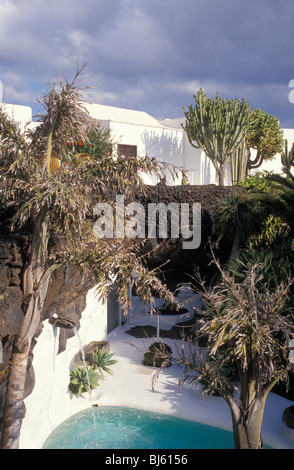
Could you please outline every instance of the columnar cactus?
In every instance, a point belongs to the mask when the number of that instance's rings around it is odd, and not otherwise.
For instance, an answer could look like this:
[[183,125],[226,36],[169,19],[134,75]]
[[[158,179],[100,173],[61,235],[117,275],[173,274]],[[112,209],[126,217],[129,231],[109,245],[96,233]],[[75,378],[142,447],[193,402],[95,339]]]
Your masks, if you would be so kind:
[[230,163],[231,169],[231,173],[232,185],[236,185],[239,182],[243,180],[246,174],[247,164],[249,156],[249,154],[247,146],[246,139],[244,139],[242,143],[234,153],[231,159]]
[[286,138],[285,143],[285,150],[281,155],[281,161],[283,166],[283,170],[286,175],[292,179],[294,178],[294,177],[291,173],[291,169],[294,165],[294,143],[292,143],[292,145],[291,150],[288,150],[288,141]]

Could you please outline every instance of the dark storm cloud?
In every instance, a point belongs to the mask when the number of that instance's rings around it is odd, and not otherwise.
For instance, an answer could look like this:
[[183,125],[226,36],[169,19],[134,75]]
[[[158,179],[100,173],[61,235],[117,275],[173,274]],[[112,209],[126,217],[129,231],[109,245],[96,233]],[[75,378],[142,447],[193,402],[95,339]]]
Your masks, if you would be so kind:
[[294,8],[292,0],[203,0],[82,0],[29,0],[25,2],[18,0],[0,0],[0,79],[7,85],[6,100],[26,104],[39,96],[43,86],[62,72],[71,79],[78,61],[89,60],[84,84],[94,86],[87,98],[100,103],[143,110],[159,118],[182,116],[182,107],[192,103],[194,94],[201,87],[213,98],[217,91],[225,97],[246,98],[253,108],[259,107],[279,117],[284,127],[294,127],[294,105],[288,102],[289,82],[294,76],[294,49],[293,26]]

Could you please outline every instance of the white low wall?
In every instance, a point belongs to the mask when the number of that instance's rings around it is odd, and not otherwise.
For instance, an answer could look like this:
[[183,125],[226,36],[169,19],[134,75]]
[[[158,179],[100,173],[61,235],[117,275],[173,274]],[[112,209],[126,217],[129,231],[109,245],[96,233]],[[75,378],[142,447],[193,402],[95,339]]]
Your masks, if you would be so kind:
[[[54,329],[47,319],[42,331],[38,338],[34,350],[33,366],[35,374],[35,386],[32,392],[25,400],[26,414],[22,424],[20,439],[20,448],[38,448],[57,425],[76,412],[89,406],[88,400],[77,398],[70,393],[68,389],[70,368],[73,359],[80,349],[79,339],[75,336],[67,340],[66,350],[57,355],[59,328]],[[95,296],[95,287],[88,292],[86,307],[81,316],[79,334],[82,344],[85,345],[92,341],[99,341],[106,338],[107,320],[107,304],[102,305]],[[53,335],[57,330],[57,337]]]

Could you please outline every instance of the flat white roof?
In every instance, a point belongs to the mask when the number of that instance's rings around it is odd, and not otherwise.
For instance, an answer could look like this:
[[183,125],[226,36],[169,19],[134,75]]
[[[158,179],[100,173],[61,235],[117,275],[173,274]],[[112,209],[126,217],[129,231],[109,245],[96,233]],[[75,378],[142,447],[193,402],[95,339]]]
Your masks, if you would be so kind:
[[100,121],[108,121],[139,125],[153,127],[165,127],[161,123],[151,116],[145,112],[132,110],[123,108],[120,108],[97,104],[84,102],[83,104],[84,106],[92,117]]
[[181,124],[185,125],[185,117],[181,117],[183,118],[167,119],[165,119],[159,122],[163,125],[163,126],[173,128],[179,129],[183,130]]

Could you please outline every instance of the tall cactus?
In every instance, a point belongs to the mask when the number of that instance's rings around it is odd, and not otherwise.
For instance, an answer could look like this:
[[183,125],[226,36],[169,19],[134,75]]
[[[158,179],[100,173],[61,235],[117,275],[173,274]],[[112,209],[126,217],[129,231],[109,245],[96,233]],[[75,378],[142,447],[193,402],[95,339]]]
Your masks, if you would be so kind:
[[237,184],[245,178],[247,165],[249,156],[248,148],[246,139],[244,139],[240,146],[238,148],[234,153],[230,161],[231,173],[232,184],[235,185]]
[[285,143],[285,150],[281,155],[281,162],[283,166],[283,171],[287,176],[293,180],[294,178],[294,177],[291,173],[291,169],[294,165],[294,141],[292,144],[291,150],[288,150],[288,141],[286,138]]
[[225,165],[231,158],[233,154],[243,142],[245,138],[247,125],[249,119],[250,107],[244,99],[242,101],[230,99],[225,101],[217,93],[216,100],[208,99],[200,88],[197,95],[194,95],[195,105],[194,109],[190,104],[187,113],[183,107],[186,120],[185,125],[182,126],[185,131],[192,146],[196,148],[202,148],[213,164],[219,177],[219,185],[224,186],[224,179]]

